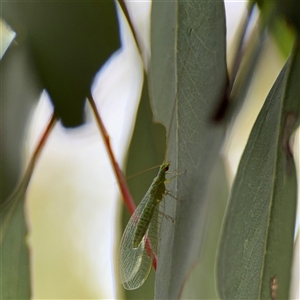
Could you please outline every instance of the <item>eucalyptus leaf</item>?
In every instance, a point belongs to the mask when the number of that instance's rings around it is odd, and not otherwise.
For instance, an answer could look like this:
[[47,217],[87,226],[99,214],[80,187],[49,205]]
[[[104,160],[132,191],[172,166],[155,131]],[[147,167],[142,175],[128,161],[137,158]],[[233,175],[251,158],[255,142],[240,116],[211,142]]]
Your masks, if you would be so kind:
[[[261,18],[266,25],[267,23],[268,28],[272,34],[276,42],[279,49],[284,57],[287,58],[291,52],[294,40],[295,33],[292,29],[289,22],[288,24],[285,19],[283,18],[285,14],[288,14],[289,10],[293,11],[295,3],[293,1],[285,2],[280,3],[279,1],[275,2],[276,1],[257,1],[260,11]],[[298,7],[296,10],[300,8]]]
[[300,9],[300,5],[299,1],[295,0],[285,1],[275,1],[273,0],[273,1],[275,5],[276,12],[284,17],[288,23],[293,25],[292,26],[296,29],[299,35],[300,31],[300,24],[299,17]]
[[120,45],[115,3],[111,1],[8,1],[1,3],[2,16],[5,20],[17,33],[16,41],[20,45],[25,42],[29,44],[32,57],[44,87],[48,92],[54,105],[56,112],[65,126],[70,127],[81,125],[84,120],[84,104],[94,77],[96,73],[111,55]]
[[2,113],[0,130],[1,134],[1,150],[0,163],[1,185],[1,205],[9,197],[16,186],[20,177],[21,173],[24,138],[26,136],[26,129],[35,104],[36,104],[40,96],[41,86],[37,76],[36,71],[33,67],[28,47],[25,43],[19,47],[12,46],[4,56],[1,62],[1,109]]
[[30,274],[29,251],[26,242],[27,229],[26,225],[24,208],[25,190],[23,187],[18,194],[17,192],[7,205],[1,207],[1,215],[0,222],[1,228],[0,245],[1,267],[0,290],[2,299],[30,299],[31,293],[30,278]]
[[219,156],[212,175],[214,179],[211,183],[209,190],[209,196],[211,200],[210,205],[207,211],[209,218],[207,225],[204,244],[205,242],[203,253],[199,257],[197,263],[190,274],[185,284],[181,297],[181,299],[212,299],[216,300],[219,299],[216,287],[215,268],[215,264],[218,246],[218,243],[221,231],[222,222],[229,194],[229,188],[226,173],[226,165],[224,162],[224,158]]
[[[126,170],[127,175],[132,176],[130,175],[139,174],[128,180],[128,185],[137,206],[145,194],[157,172],[158,169],[147,170],[158,165],[162,163],[165,150],[165,131],[162,125],[152,123],[152,114],[149,101],[147,81],[144,81],[143,90],[138,112],[134,131],[128,155],[128,160]],[[126,295],[126,299],[153,299],[154,295],[154,271],[152,271],[144,284],[139,289],[133,290],[125,290]],[[123,229],[124,229],[129,219],[129,213],[124,209],[123,218]]]
[[1,273],[0,288],[2,299],[30,299],[31,290],[29,258],[30,254],[26,243],[27,231],[27,227],[26,218],[24,210],[26,191],[30,181],[36,164],[49,135],[57,121],[54,113],[35,150],[19,183],[11,195],[0,207],[0,246],[1,268]]
[[30,51],[25,43],[19,46],[12,45],[9,51],[5,54],[1,63],[1,109],[3,112],[1,120],[1,160],[0,164],[1,178],[0,230],[0,250],[1,264],[0,287],[1,295],[2,299],[30,299],[31,289],[30,280],[29,251],[26,243],[27,227],[24,210],[24,203],[26,187],[30,178],[25,176],[23,179],[24,185],[19,186],[19,192],[15,193],[9,198],[16,186],[21,174],[22,158],[23,153],[22,148],[24,141],[25,131],[28,120],[31,115],[33,107],[40,95],[41,87],[35,71],[31,62]]
[[185,173],[174,177],[167,187],[170,192],[178,201],[167,196],[165,203],[165,214],[174,218],[174,224],[164,218],[163,220],[156,278],[155,299],[179,299],[185,281],[196,262],[203,247],[203,240],[207,222],[206,209],[210,200],[207,193],[212,170],[224,138],[225,128],[224,124],[216,124],[211,120],[224,92],[224,87],[227,83],[226,56],[226,39],[224,1],[175,1],[169,2],[153,1],[152,14],[152,38],[151,61],[149,77],[150,93],[155,120],[165,125],[167,132],[167,150],[165,160],[171,161],[171,169],[178,173],[185,170]]
[[290,136],[299,124],[300,98],[299,78],[300,74],[300,54],[299,47],[295,47],[295,51],[287,64],[278,77],[269,94],[252,130],[241,160],[233,187],[220,242],[217,277],[219,293],[222,299],[288,299],[293,251],[294,232],[296,208],[297,183],[295,167],[290,142]]

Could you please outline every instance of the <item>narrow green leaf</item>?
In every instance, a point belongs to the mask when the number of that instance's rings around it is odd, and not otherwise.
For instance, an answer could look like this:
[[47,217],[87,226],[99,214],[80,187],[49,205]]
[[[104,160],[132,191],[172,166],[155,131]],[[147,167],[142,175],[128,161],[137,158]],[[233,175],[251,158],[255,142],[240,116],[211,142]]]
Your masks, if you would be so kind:
[[215,264],[218,246],[218,243],[221,231],[222,222],[229,194],[229,188],[226,173],[226,167],[222,157],[219,157],[212,174],[214,179],[211,183],[209,190],[210,192],[209,196],[211,200],[208,207],[207,212],[209,215],[209,219],[206,230],[203,253],[200,255],[197,263],[190,274],[185,285],[180,299],[212,299],[216,300],[219,299],[217,294],[215,272]]
[[96,73],[106,61],[112,53],[118,49],[120,45],[115,3],[111,1],[6,1],[1,4],[1,11],[4,19],[17,33],[16,39],[19,44],[28,43],[42,82],[50,95],[58,115],[62,118],[63,124],[68,127],[81,125],[83,121],[85,99],[89,91],[94,77]]
[[221,238],[218,263],[218,289],[222,299],[271,299],[271,281],[276,278],[276,294],[273,299],[288,299],[293,249],[295,217],[296,209],[296,172],[289,139],[299,122],[300,101],[299,97],[300,93],[299,79],[300,73],[300,53],[299,48],[295,48],[294,54],[275,82],[257,119],[251,133],[240,163],[234,184]]
[[[1,272],[0,279],[0,299],[30,299],[30,280],[29,253],[25,239],[27,232],[27,225],[25,221],[24,210],[24,198],[26,188],[21,189],[21,192],[15,197],[10,199],[10,204],[15,203],[14,211],[10,205],[4,204],[15,188],[21,175],[22,155],[23,154],[22,147],[24,142],[25,130],[28,120],[31,115],[34,104],[39,98],[42,89],[37,78],[32,62],[27,45],[25,43],[17,47],[11,46],[8,52],[4,56],[1,62],[1,109],[3,113],[1,117],[1,152],[0,165],[1,191],[0,214],[0,268]],[[28,182],[29,178],[25,176],[24,180],[25,186]]]
[[299,35],[300,31],[300,26],[299,17],[300,9],[300,5],[299,1],[295,0],[285,1],[275,1],[273,0],[274,4],[275,2],[276,12],[284,17],[286,21],[294,27],[298,33]]
[[[147,83],[145,80],[142,95],[136,121],[136,125],[134,131],[128,154],[128,160],[126,170],[127,175],[131,176],[154,166],[160,165],[163,160],[165,149],[165,131],[162,125],[152,123],[152,114],[149,101]],[[128,184],[133,197],[137,206],[145,194],[157,172],[158,169],[153,169],[128,179]],[[152,270],[147,280],[139,289],[133,290],[123,290],[126,295],[126,299],[154,299],[154,276],[155,272]],[[123,230],[128,222],[130,216],[126,210],[124,210],[123,219]]]
[[202,249],[207,219],[206,207],[209,200],[207,196],[210,176],[224,137],[224,124],[213,124],[212,118],[224,92],[224,88],[227,82],[227,78],[225,54],[225,17],[223,1],[154,1],[152,11],[152,38],[151,61],[149,80],[149,85],[152,98],[152,106],[156,120],[164,124],[167,130],[167,151],[165,160],[171,161],[170,170],[177,172],[186,171],[185,173],[172,179],[168,189],[178,200],[167,197],[165,201],[165,214],[175,219],[174,224],[163,217],[156,281],[155,299],[179,299],[185,281],[195,264]]
[[0,206],[9,197],[17,185],[21,175],[24,139],[29,119],[32,115],[32,111],[40,96],[42,90],[35,72],[29,50],[28,45],[24,44],[17,47],[10,47],[9,51],[4,56],[1,62],[1,124],[0,128],[1,134],[0,176],[1,180],[1,193]]
[[284,58],[286,58],[290,55],[295,37],[295,34],[284,20],[280,19],[276,19],[272,25],[271,27],[271,31],[279,49],[281,52]]
[[[290,25],[283,17],[286,11],[287,11],[291,8],[293,11],[293,5],[292,1],[286,2],[287,1],[280,3],[278,0],[277,2],[273,1],[257,1],[260,11],[262,19],[264,24],[268,26],[276,42],[279,49],[284,57],[286,58],[290,55],[292,48],[295,36],[295,32]],[[283,8],[279,6],[283,6]]]
[[46,142],[49,135],[57,121],[55,114],[53,114],[52,117],[31,157],[26,169],[18,185],[11,195],[0,207],[0,239],[1,277],[0,290],[2,299],[30,299],[30,294],[31,288],[30,281],[29,252],[26,243],[27,227],[24,209],[26,191],[37,161]]
[[26,242],[27,229],[25,221],[24,205],[25,193],[24,189],[22,193],[16,193],[15,197],[11,198],[9,203],[9,207],[5,208],[1,207],[1,231],[0,242],[1,272],[0,283],[1,299],[10,299],[14,300],[19,299],[30,299],[31,294],[30,281],[29,251]]

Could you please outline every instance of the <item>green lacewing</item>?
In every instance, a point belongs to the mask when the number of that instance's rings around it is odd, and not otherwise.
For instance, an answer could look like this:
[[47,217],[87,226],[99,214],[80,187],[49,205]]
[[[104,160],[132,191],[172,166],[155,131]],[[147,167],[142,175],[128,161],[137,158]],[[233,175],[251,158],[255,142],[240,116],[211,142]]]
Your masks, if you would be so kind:
[[[158,212],[159,203],[163,200],[163,197],[166,193],[165,183],[166,181],[166,172],[168,171],[170,164],[169,162],[163,162],[159,170],[158,175],[154,178],[152,183],[142,200],[131,217],[126,227],[122,237],[120,245],[118,263],[119,261],[119,277],[125,289],[130,290],[139,288],[146,280],[150,272],[154,255],[157,249],[158,235],[159,231]],[[149,239],[150,243],[147,242]]]

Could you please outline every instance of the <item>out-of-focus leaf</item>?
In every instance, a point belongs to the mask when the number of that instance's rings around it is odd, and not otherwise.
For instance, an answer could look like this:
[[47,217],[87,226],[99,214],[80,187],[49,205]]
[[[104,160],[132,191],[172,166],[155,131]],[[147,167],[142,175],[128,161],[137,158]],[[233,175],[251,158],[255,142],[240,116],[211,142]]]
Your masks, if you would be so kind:
[[246,46],[243,55],[244,63],[240,64],[237,77],[235,79],[234,86],[230,96],[230,102],[228,108],[227,116],[227,120],[233,124],[238,115],[242,108],[245,103],[246,97],[248,93],[255,75],[255,72],[260,61],[264,47],[266,43],[267,31],[259,27],[257,34],[252,34],[249,40],[247,41],[249,46]]
[[277,79],[265,102],[252,130],[238,169],[227,212],[220,244],[217,275],[219,292],[222,299],[271,299],[271,280],[276,278],[278,285],[276,299],[288,299],[293,249],[297,186],[295,166],[289,140],[293,131],[299,123],[300,99],[299,77],[300,73],[300,50],[296,48],[294,55]]
[[68,127],[77,126],[83,122],[83,107],[93,79],[96,73],[110,56],[120,45],[115,5],[113,1],[53,1],[8,1],[1,4],[3,18],[17,33],[16,41],[20,44],[26,40],[29,45],[43,85],[50,95],[57,113],[62,119],[63,124]]
[[[295,32],[293,31],[291,25],[287,24],[286,19],[283,18],[285,14],[281,14],[286,10],[290,3],[286,1],[276,3],[268,0],[269,1],[257,1],[259,6],[263,22],[268,25],[273,36],[281,52],[284,56],[286,58],[289,56],[293,45]],[[277,9],[282,5],[284,8],[282,12],[281,9]]]
[[51,119],[29,162],[25,172],[17,187],[11,195],[0,207],[0,247],[1,267],[0,290],[2,299],[30,299],[31,290],[30,283],[29,252],[26,243],[27,227],[24,210],[24,206],[26,191],[32,175],[34,168],[49,135],[57,121],[55,114],[53,114]]
[[271,27],[271,31],[274,37],[278,47],[284,57],[286,58],[290,55],[295,36],[295,34],[287,24],[283,20],[279,19],[275,20]]
[[275,4],[275,8],[277,13],[285,18],[287,22],[293,26],[299,34],[300,32],[300,22],[299,18],[300,12],[300,3],[298,0],[282,1],[273,1]]
[[210,202],[207,211],[209,218],[207,225],[203,252],[200,256],[196,265],[189,276],[182,292],[181,299],[218,299],[215,277],[215,264],[218,244],[221,228],[223,218],[229,194],[229,188],[226,176],[226,171],[223,158],[219,157],[212,174],[213,179],[210,186],[209,191]]
[[31,115],[34,105],[38,100],[42,89],[36,75],[35,69],[33,68],[32,63],[27,45],[24,43],[18,47],[12,46],[4,56],[1,62],[1,124],[0,128],[1,136],[0,174],[1,182],[1,199],[0,204],[4,202],[10,195],[16,186],[19,179],[21,170],[24,138],[26,133],[25,129],[29,118]]
[[165,214],[174,218],[174,224],[164,218],[161,230],[161,240],[158,258],[158,269],[156,275],[156,284],[155,299],[179,299],[185,281],[196,262],[202,249],[207,221],[207,204],[210,200],[207,196],[210,176],[224,137],[224,124],[215,124],[211,121],[215,109],[224,93],[224,87],[227,81],[225,42],[226,38],[224,5],[223,1],[176,1],[168,2],[154,1],[152,9],[152,43],[149,85],[152,98],[152,106],[156,120],[165,125],[168,134],[166,160],[171,161],[171,168],[176,172],[187,171],[183,174],[174,177],[167,187],[170,192],[178,201],[167,196],[165,200]]
[[[165,150],[165,130],[161,125],[153,124],[152,117],[152,113],[150,108],[147,84],[147,81],[144,81],[143,91],[137,116],[135,129],[133,135],[128,155],[128,160],[126,173],[130,176],[162,163]],[[128,184],[134,200],[135,200],[137,206],[145,194],[157,173],[158,169],[151,169],[128,180]],[[143,286],[136,290],[126,291],[126,299],[154,299],[154,271],[152,271]],[[124,210],[123,225],[123,229],[127,225],[129,218],[128,212]]]
[[14,300],[19,299],[30,299],[31,294],[30,281],[29,251],[26,242],[27,228],[25,220],[24,205],[25,193],[26,189],[23,188],[11,198],[9,203],[3,207],[1,207],[0,227],[1,225],[0,244],[1,270],[0,284],[1,298]]
[[[1,146],[0,167],[1,189],[0,214],[0,246],[1,268],[0,283],[1,299],[30,299],[30,280],[29,253],[25,238],[27,233],[27,225],[25,221],[24,210],[25,186],[19,193],[9,200],[10,205],[15,203],[15,207],[5,204],[8,198],[12,193],[16,186],[21,174],[22,160],[24,137],[26,137],[26,127],[32,112],[35,103],[39,98],[42,88],[33,67],[27,44],[25,43],[19,46],[12,45],[1,61],[1,113]],[[30,177],[24,179],[28,183]]]
[[294,248],[294,254],[293,261],[292,276],[291,274],[292,279],[290,293],[290,299],[300,299],[300,287],[299,289],[300,275],[299,263],[300,261],[300,232],[298,228],[298,232],[297,235],[295,239]]
[[34,104],[38,99],[42,89],[33,66],[26,42],[19,46],[12,45],[1,61],[1,109],[2,113],[1,118],[1,150],[0,167],[1,189],[0,214],[0,246],[1,268],[0,283],[1,299],[30,299],[30,281],[29,252],[26,243],[27,225],[25,221],[24,206],[25,190],[29,180],[27,176],[22,187],[16,195],[7,202],[8,197],[10,196],[15,188],[20,177],[22,163],[21,161],[26,125],[31,114]]

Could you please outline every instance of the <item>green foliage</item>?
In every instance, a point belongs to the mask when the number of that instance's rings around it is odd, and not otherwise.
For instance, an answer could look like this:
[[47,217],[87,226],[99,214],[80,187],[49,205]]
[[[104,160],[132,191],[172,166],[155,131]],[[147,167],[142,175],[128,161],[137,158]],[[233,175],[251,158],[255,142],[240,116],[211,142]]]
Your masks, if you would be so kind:
[[26,240],[27,230],[24,209],[24,202],[25,196],[24,191],[14,196],[16,197],[10,199],[12,205],[15,206],[13,210],[10,207],[1,212],[1,238],[0,243],[1,265],[0,290],[2,299],[30,299],[31,292],[30,283],[30,267],[28,245],[27,247]]
[[270,295],[270,280],[276,276],[280,286],[278,293],[278,299],[288,299],[289,295],[290,276],[293,251],[294,232],[297,196],[297,185],[296,172],[289,142],[290,136],[299,124],[299,97],[300,91],[299,86],[296,82],[300,71],[300,53],[297,47],[295,53],[277,79],[256,121],[243,154],[232,190],[220,244],[218,266],[218,285],[220,293],[222,299],[267,299]]
[[118,49],[120,45],[114,1],[97,1],[93,2],[79,1],[64,1],[60,2],[44,1],[33,2],[23,1],[7,1],[2,4],[2,16],[17,33],[17,43],[27,43],[29,48],[43,88],[47,89],[55,108],[56,112],[66,127],[73,127],[81,125],[84,121],[83,109],[86,96],[89,92],[92,81],[96,73],[114,51]]
[[225,58],[226,51],[225,22],[225,16],[224,5],[222,1],[180,1],[175,3],[154,1],[152,9],[152,56],[149,77],[149,85],[155,119],[164,124],[167,130],[167,148],[165,161],[170,159],[172,168],[178,172],[187,171],[182,175],[174,178],[168,188],[179,201],[165,201],[165,213],[175,219],[175,223],[164,221],[161,232],[161,240],[156,277],[155,299],[175,299],[179,297],[185,281],[191,269],[197,260],[201,251],[207,223],[207,207],[210,200],[208,196],[209,179],[225,135],[225,123],[213,123],[213,114],[221,99],[227,82],[227,74]]
[[[234,105],[235,96],[228,88],[225,13],[223,1],[154,1],[152,6],[151,23],[151,58],[128,159],[127,173],[132,174],[152,166],[161,164],[164,159],[171,162],[170,171],[183,174],[172,179],[167,188],[176,199],[166,197],[164,213],[174,219],[174,223],[162,217],[158,256],[158,267],[154,280],[153,271],[145,284],[137,291],[126,291],[126,298],[131,299],[197,299],[215,299],[218,295],[223,299],[271,299],[271,282],[275,277],[278,282],[277,298],[288,299],[293,252],[297,186],[296,173],[290,138],[299,123],[299,103],[300,51],[296,41],[291,56],[275,82],[258,116],[244,151],[232,188],[224,220],[223,216],[229,192],[221,151],[226,136],[238,110],[217,121],[213,119],[222,101],[229,101],[229,111]],[[84,2],[20,2],[3,3],[3,18],[17,31],[19,44],[11,47],[5,55],[1,65],[3,109],[9,109],[13,103],[17,103],[4,121],[2,130],[11,133],[4,137],[5,156],[10,152],[18,159],[18,166],[15,170],[1,157],[1,169],[4,185],[2,197],[6,198],[12,188],[11,177],[16,181],[20,163],[20,151],[24,125],[29,114],[32,99],[36,99],[43,88],[48,90],[58,115],[66,126],[79,126],[84,118],[83,104],[95,74],[111,53],[120,46],[113,2],[103,1],[90,3]],[[27,227],[24,212],[25,190],[18,194],[14,212],[1,208],[1,294],[6,299],[30,299],[30,284],[29,251],[26,244]],[[299,26],[292,10],[298,11],[297,1],[291,1],[292,7],[273,2],[257,1],[265,15],[260,24],[260,33],[269,25],[281,45],[290,32],[282,24],[282,16],[291,21],[296,33]],[[134,199],[141,200],[157,171],[157,169],[129,182]],[[231,81],[241,81],[243,99],[255,73],[254,67],[245,78],[242,71]],[[20,114],[20,124],[14,127],[12,120],[23,100],[28,102]],[[30,75],[24,81],[16,79],[19,71],[25,79],[26,69]],[[16,61],[22,62],[20,70],[15,68]],[[215,263],[217,284],[214,283]],[[284,49],[286,55],[290,50],[290,46]],[[151,112],[147,95],[150,94]],[[154,121],[161,124],[152,124],[152,111]],[[292,44],[293,36],[287,39]],[[250,68],[245,63],[242,68]]]
[[[152,121],[152,113],[150,107],[147,82],[145,81],[141,98],[134,131],[129,151],[126,172],[129,176],[158,165],[163,161],[165,150],[165,132],[164,127],[159,124],[154,124]],[[144,195],[151,183],[157,172],[157,169],[152,169],[128,180],[128,184],[137,205]],[[144,285],[140,288],[135,290],[125,290],[126,299],[154,299],[154,271],[152,270]],[[123,229],[127,224],[130,216],[126,209],[123,213]]]

